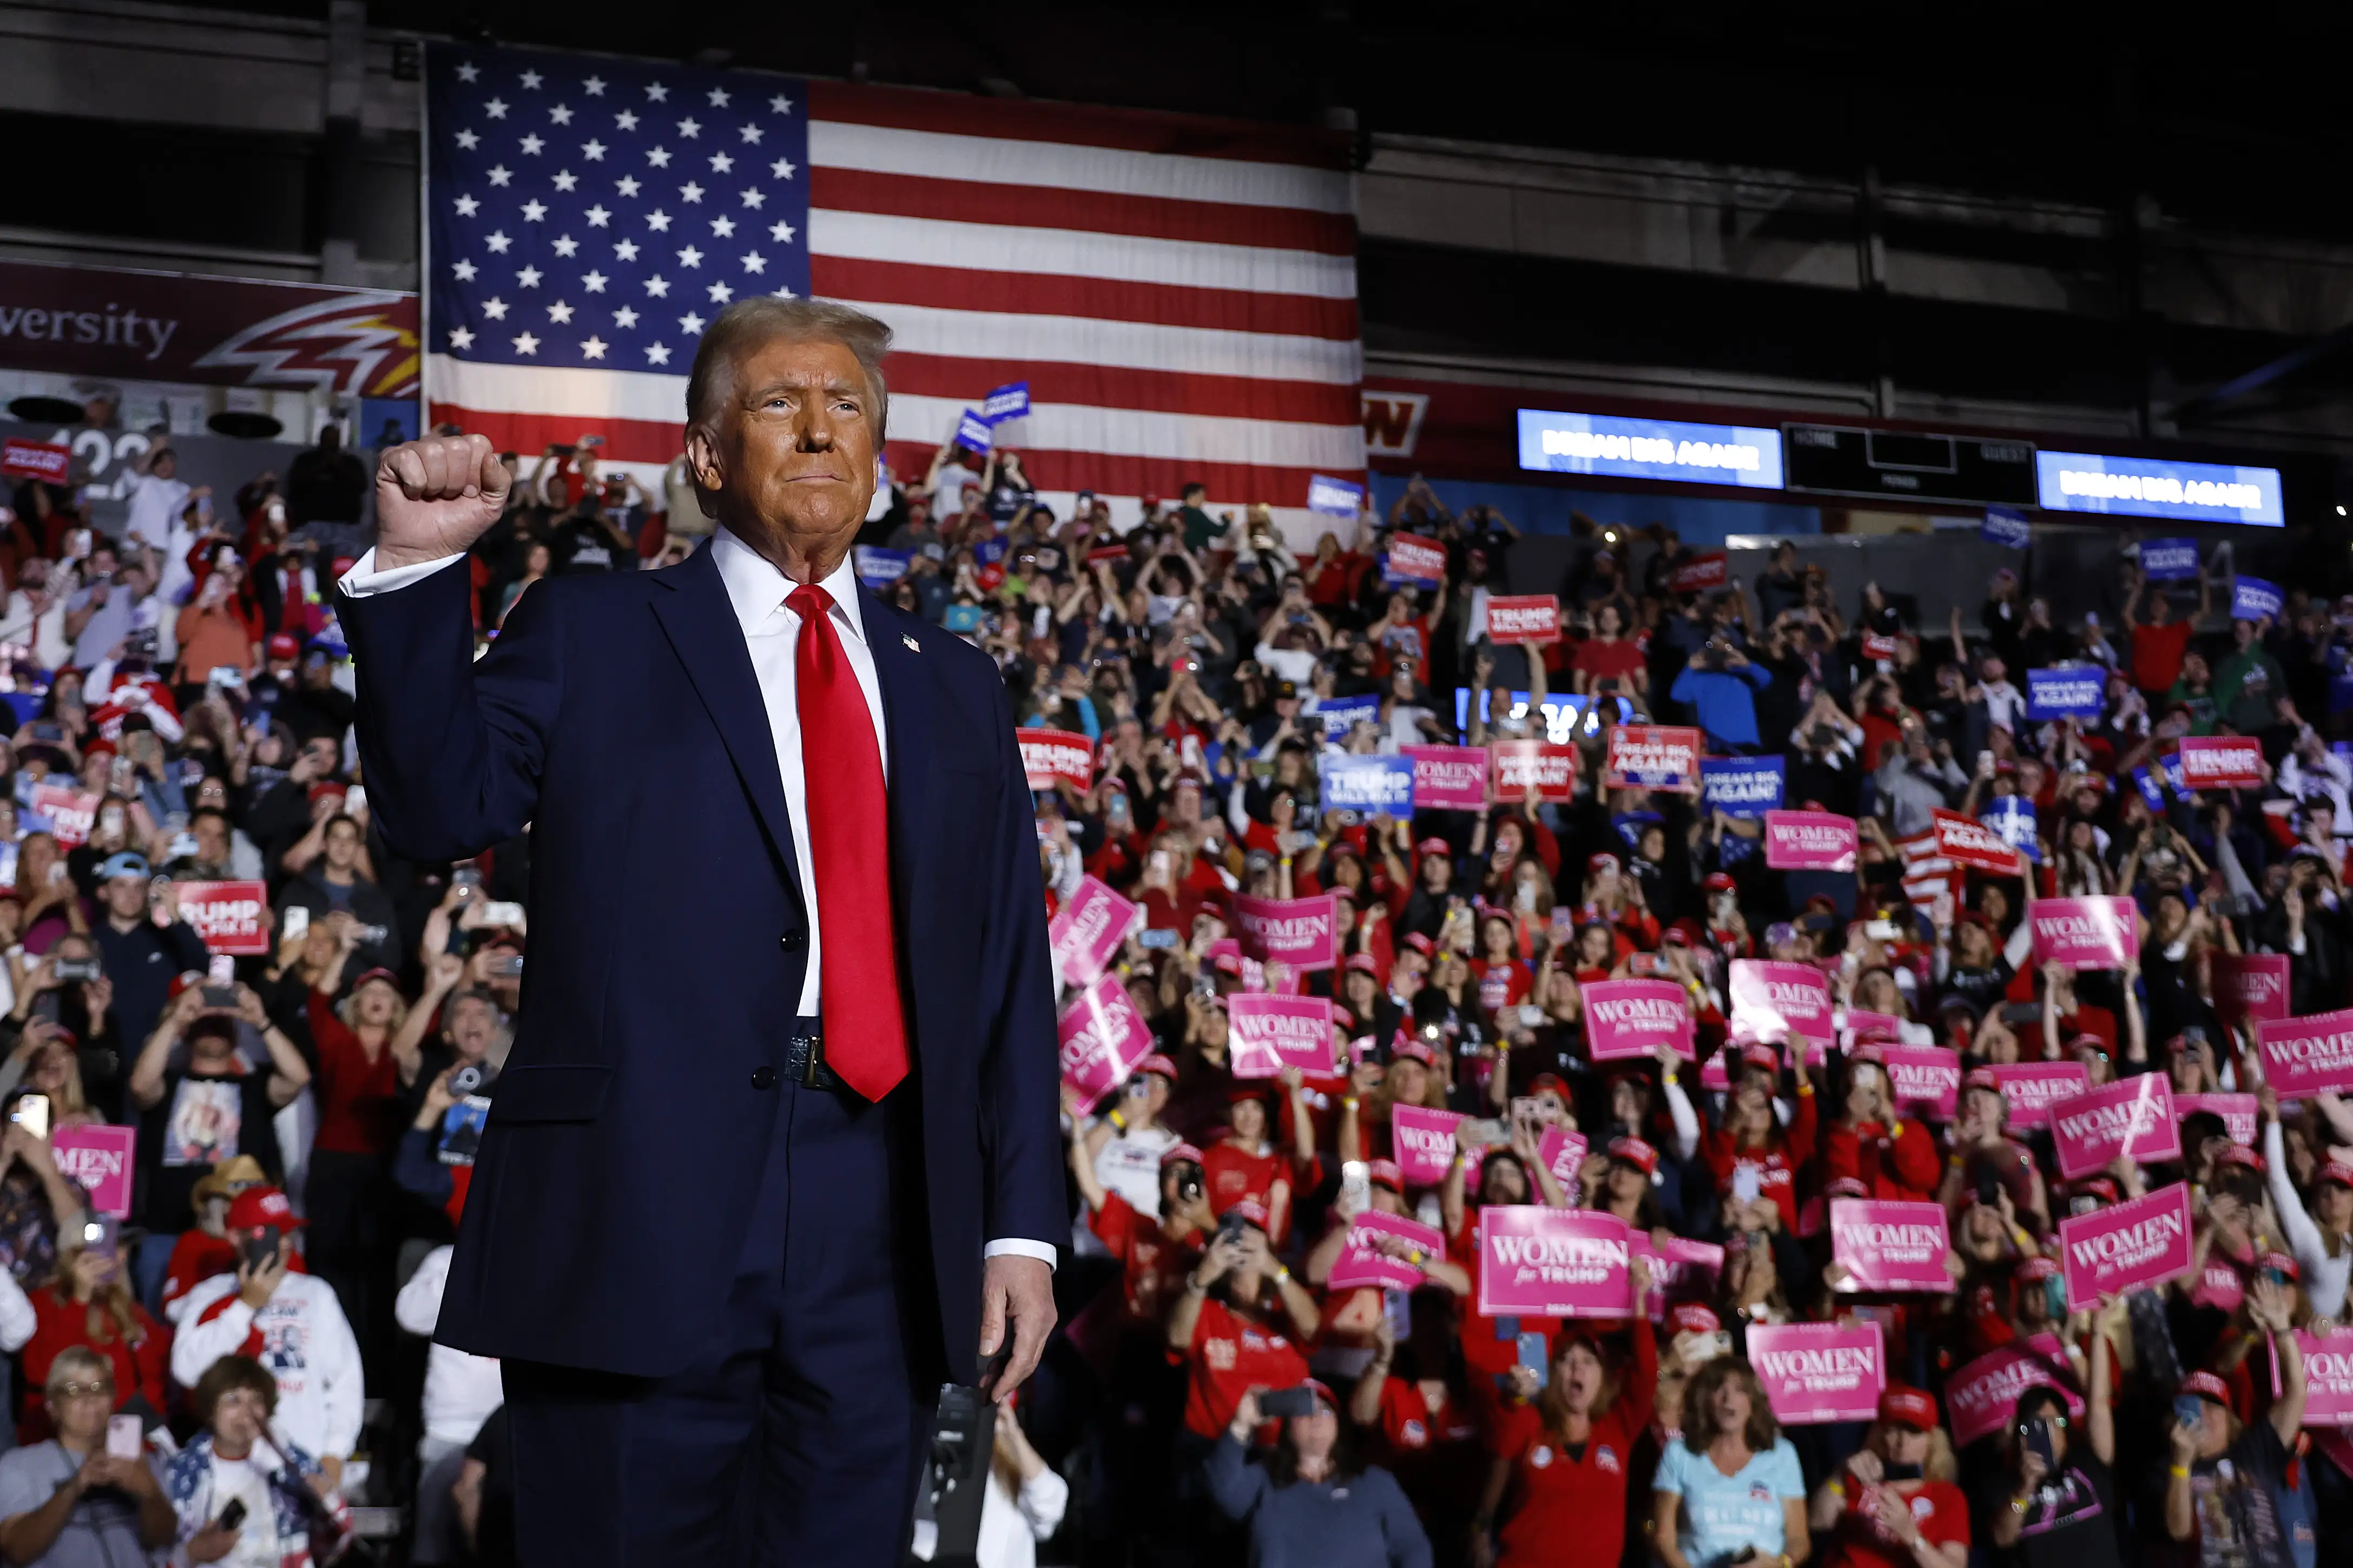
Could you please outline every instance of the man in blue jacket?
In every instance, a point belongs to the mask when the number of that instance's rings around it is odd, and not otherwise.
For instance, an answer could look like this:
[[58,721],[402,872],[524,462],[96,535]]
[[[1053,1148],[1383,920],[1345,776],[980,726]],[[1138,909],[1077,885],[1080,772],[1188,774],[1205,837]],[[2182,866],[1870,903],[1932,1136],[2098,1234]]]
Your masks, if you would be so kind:
[[984,1386],[1001,1400],[1032,1370],[1053,1321],[1050,1272],[1067,1224],[1059,1148],[1055,1023],[1031,802],[1002,681],[989,658],[861,590],[849,562],[885,431],[887,327],[845,306],[761,297],[731,305],[705,332],[687,386],[687,447],[696,486],[719,527],[709,547],[667,570],[568,576],[534,584],[477,662],[464,554],[502,511],[510,479],[483,436],[437,437],[386,451],[377,469],[378,545],[343,581],[342,616],[359,667],[359,743],[375,816],[396,850],[444,862],[532,830],[532,946],[515,1037],[483,1134],[438,1326],[440,1342],[502,1360],[525,1563],[881,1564],[899,1559],[939,1384],[1008,1349]]
[[1713,752],[1743,754],[1757,751],[1759,742],[1753,690],[1762,690],[1771,683],[1770,674],[1749,659],[1744,651],[1727,637],[1717,637],[1696,650],[1672,684],[1670,695],[1676,701],[1691,706]]

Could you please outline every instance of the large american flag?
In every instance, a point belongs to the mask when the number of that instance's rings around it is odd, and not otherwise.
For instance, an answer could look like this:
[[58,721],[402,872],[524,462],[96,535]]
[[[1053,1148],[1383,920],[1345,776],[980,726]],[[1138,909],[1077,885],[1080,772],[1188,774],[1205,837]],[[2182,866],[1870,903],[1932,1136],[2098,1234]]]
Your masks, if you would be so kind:
[[997,385],[1028,381],[1032,412],[1005,434],[1060,516],[1081,489],[1112,498],[1120,527],[1136,515],[1129,501],[1201,479],[1218,508],[1267,501],[1296,534],[1323,525],[1306,512],[1311,474],[1364,480],[1353,191],[1341,146],[1313,133],[1127,111],[981,99],[600,57],[438,45],[427,55],[427,399],[433,421],[450,421],[526,455],[594,433],[607,457],[649,479],[681,449],[685,380],[700,331],[727,301],[754,293],[827,296],[867,310],[894,328],[888,457],[899,475],[919,479],[960,415]]

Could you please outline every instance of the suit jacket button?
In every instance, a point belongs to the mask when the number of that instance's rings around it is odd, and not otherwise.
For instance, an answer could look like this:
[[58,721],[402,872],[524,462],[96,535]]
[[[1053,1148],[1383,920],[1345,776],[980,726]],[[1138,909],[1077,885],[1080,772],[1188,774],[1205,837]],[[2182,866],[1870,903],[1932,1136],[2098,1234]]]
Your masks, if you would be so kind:
[[788,952],[800,951],[806,944],[806,934],[801,931],[797,931],[785,933],[781,939],[783,948]]
[[775,1088],[778,1080],[778,1075],[773,1067],[764,1065],[755,1068],[751,1075],[752,1087],[758,1090],[767,1090]]

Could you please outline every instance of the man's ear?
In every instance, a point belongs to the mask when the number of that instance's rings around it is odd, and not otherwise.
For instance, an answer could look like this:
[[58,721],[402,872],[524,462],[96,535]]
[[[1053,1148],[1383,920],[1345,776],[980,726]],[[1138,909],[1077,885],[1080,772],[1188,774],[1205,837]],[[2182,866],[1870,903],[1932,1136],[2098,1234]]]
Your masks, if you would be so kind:
[[709,494],[715,494],[724,488],[724,466],[719,447],[707,427],[699,425],[691,427],[688,433],[686,454],[697,488]]

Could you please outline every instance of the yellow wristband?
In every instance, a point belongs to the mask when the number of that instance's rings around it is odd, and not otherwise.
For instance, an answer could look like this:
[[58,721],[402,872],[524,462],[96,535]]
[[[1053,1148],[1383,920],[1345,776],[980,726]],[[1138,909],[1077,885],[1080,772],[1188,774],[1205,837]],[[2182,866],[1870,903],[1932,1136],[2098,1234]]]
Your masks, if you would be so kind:
[[1115,1129],[1124,1131],[1126,1124],[1124,1117],[1120,1110],[1115,1107],[1107,1113],[1107,1119]]
[[2178,1465],[2170,1467],[2170,1475],[2176,1479],[2186,1479],[2189,1477],[2190,1471],[2188,1468]]

